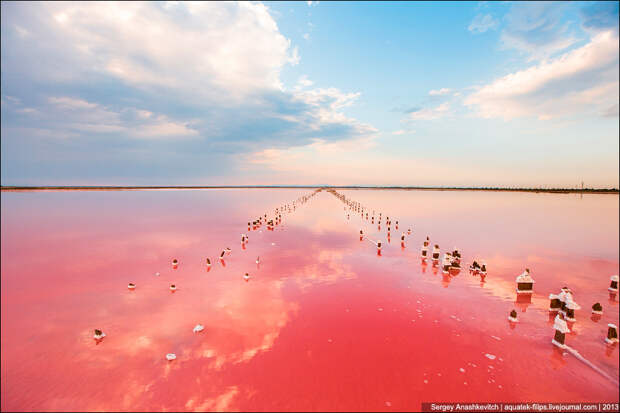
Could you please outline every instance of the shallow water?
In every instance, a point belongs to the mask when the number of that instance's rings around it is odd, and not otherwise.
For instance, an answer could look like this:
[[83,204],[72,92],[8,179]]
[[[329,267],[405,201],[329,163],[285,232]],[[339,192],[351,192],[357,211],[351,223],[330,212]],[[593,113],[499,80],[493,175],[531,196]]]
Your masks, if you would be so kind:
[[[246,223],[312,191],[285,189],[1,193],[2,410],[416,410],[424,401],[571,401],[618,402],[618,348],[604,343],[608,323],[618,324],[618,298],[609,299],[609,276],[618,273],[618,196],[481,192],[356,190],[337,191],[384,216],[380,230],[324,190],[283,218],[272,232],[263,227],[248,232]],[[555,293],[567,285],[582,308],[565,342],[596,368],[551,345],[553,323],[548,314],[548,293]],[[444,249],[460,248],[466,268],[474,258],[487,262],[486,283],[465,271],[452,277],[419,261],[420,246],[427,235]],[[515,303],[515,277],[529,266],[535,281],[532,303]],[[590,306],[598,300],[604,308],[601,320],[590,318]],[[384,217],[400,222],[388,243]],[[383,241],[382,255],[368,239],[358,239],[361,228],[369,239]],[[223,264],[216,259],[225,246],[233,249]],[[511,326],[506,317],[514,307],[520,322]],[[92,338],[95,327],[108,335],[98,343]],[[410,227],[413,231],[402,248],[399,236]],[[249,243],[242,249],[241,233],[249,234]],[[201,333],[191,332],[198,322],[206,327]],[[166,353],[176,353],[177,360],[166,361]],[[176,270],[170,265],[173,257],[181,262]],[[208,271],[204,263],[207,256],[214,263]],[[127,282],[134,282],[138,287],[130,292]],[[178,286],[176,293],[169,290],[171,282]]]

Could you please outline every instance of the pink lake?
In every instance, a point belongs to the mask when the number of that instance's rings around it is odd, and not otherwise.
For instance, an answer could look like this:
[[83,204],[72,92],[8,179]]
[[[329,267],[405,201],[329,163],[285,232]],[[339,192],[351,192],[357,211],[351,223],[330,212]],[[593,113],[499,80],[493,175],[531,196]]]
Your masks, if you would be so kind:
[[[381,229],[324,190],[286,214],[272,232],[264,226],[248,232],[247,223],[313,191],[304,189],[232,189],[216,190],[74,191],[2,192],[1,233],[1,410],[64,411],[325,410],[399,411],[419,409],[422,402],[618,402],[619,348],[605,344],[608,323],[619,324],[618,297],[611,298],[607,288],[619,265],[619,195],[593,195],[451,191],[348,190],[337,191],[384,216]],[[420,248],[427,235],[444,250],[459,247],[466,268],[474,258],[487,262],[486,282],[464,270],[453,277],[420,262]],[[553,320],[548,316],[549,295],[569,286],[580,306],[565,342],[583,358],[551,345]],[[535,281],[531,303],[516,303],[515,278],[528,266]],[[400,222],[388,243],[384,217]],[[604,306],[601,319],[591,319],[591,306],[598,301]],[[368,239],[359,240],[360,228],[370,240],[383,240],[382,255]],[[519,323],[512,325],[506,320],[512,308],[518,311]],[[402,249],[399,236],[410,227],[413,231]],[[225,246],[233,250],[221,264],[217,258]],[[94,328],[104,330],[106,337],[98,342],[93,339]],[[249,234],[249,242],[242,249],[241,234]],[[206,327],[199,333],[191,331],[197,323]],[[176,353],[176,361],[166,361],[167,353]],[[170,263],[174,257],[181,263],[175,270]],[[208,269],[204,263],[208,256],[214,264]]]

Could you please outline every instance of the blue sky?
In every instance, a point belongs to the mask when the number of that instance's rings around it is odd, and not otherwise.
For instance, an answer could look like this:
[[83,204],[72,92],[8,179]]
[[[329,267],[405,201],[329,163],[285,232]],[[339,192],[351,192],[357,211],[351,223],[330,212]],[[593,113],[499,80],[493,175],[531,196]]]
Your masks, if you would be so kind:
[[593,186],[618,187],[618,2],[456,2],[452,3],[406,2],[126,3],[53,3],[2,2],[2,71],[1,180],[3,185],[82,184],[305,184],[574,186],[582,181]]

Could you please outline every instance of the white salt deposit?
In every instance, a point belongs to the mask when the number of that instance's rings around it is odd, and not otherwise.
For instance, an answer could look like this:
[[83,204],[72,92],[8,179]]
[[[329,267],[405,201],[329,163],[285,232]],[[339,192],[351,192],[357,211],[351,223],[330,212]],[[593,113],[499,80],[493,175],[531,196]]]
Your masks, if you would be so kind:
[[487,353],[486,352],[485,357],[486,357],[491,360],[494,360],[496,357],[497,356]]
[[[573,355],[578,359],[606,378],[612,382],[617,386],[619,385],[618,380],[615,378],[610,376],[602,370],[586,359],[576,350],[570,347],[566,346],[566,349]],[[568,353],[564,353],[565,356]]]

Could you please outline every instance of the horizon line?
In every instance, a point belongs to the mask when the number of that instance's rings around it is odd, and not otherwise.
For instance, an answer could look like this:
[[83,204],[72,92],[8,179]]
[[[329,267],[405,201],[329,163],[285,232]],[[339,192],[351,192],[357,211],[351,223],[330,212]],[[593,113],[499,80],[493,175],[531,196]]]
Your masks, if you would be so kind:
[[138,190],[161,189],[272,189],[304,189],[367,189],[390,190],[455,190],[488,191],[527,192],[570,193],[619,193],[619,188],[593,188],[547,187],[516,187],[494,186],[427,186],[379,185],[190,185],[186,186],[176,185],[42,185],[30,186],[0,185],[0,191],[30,191],[53,190]]

